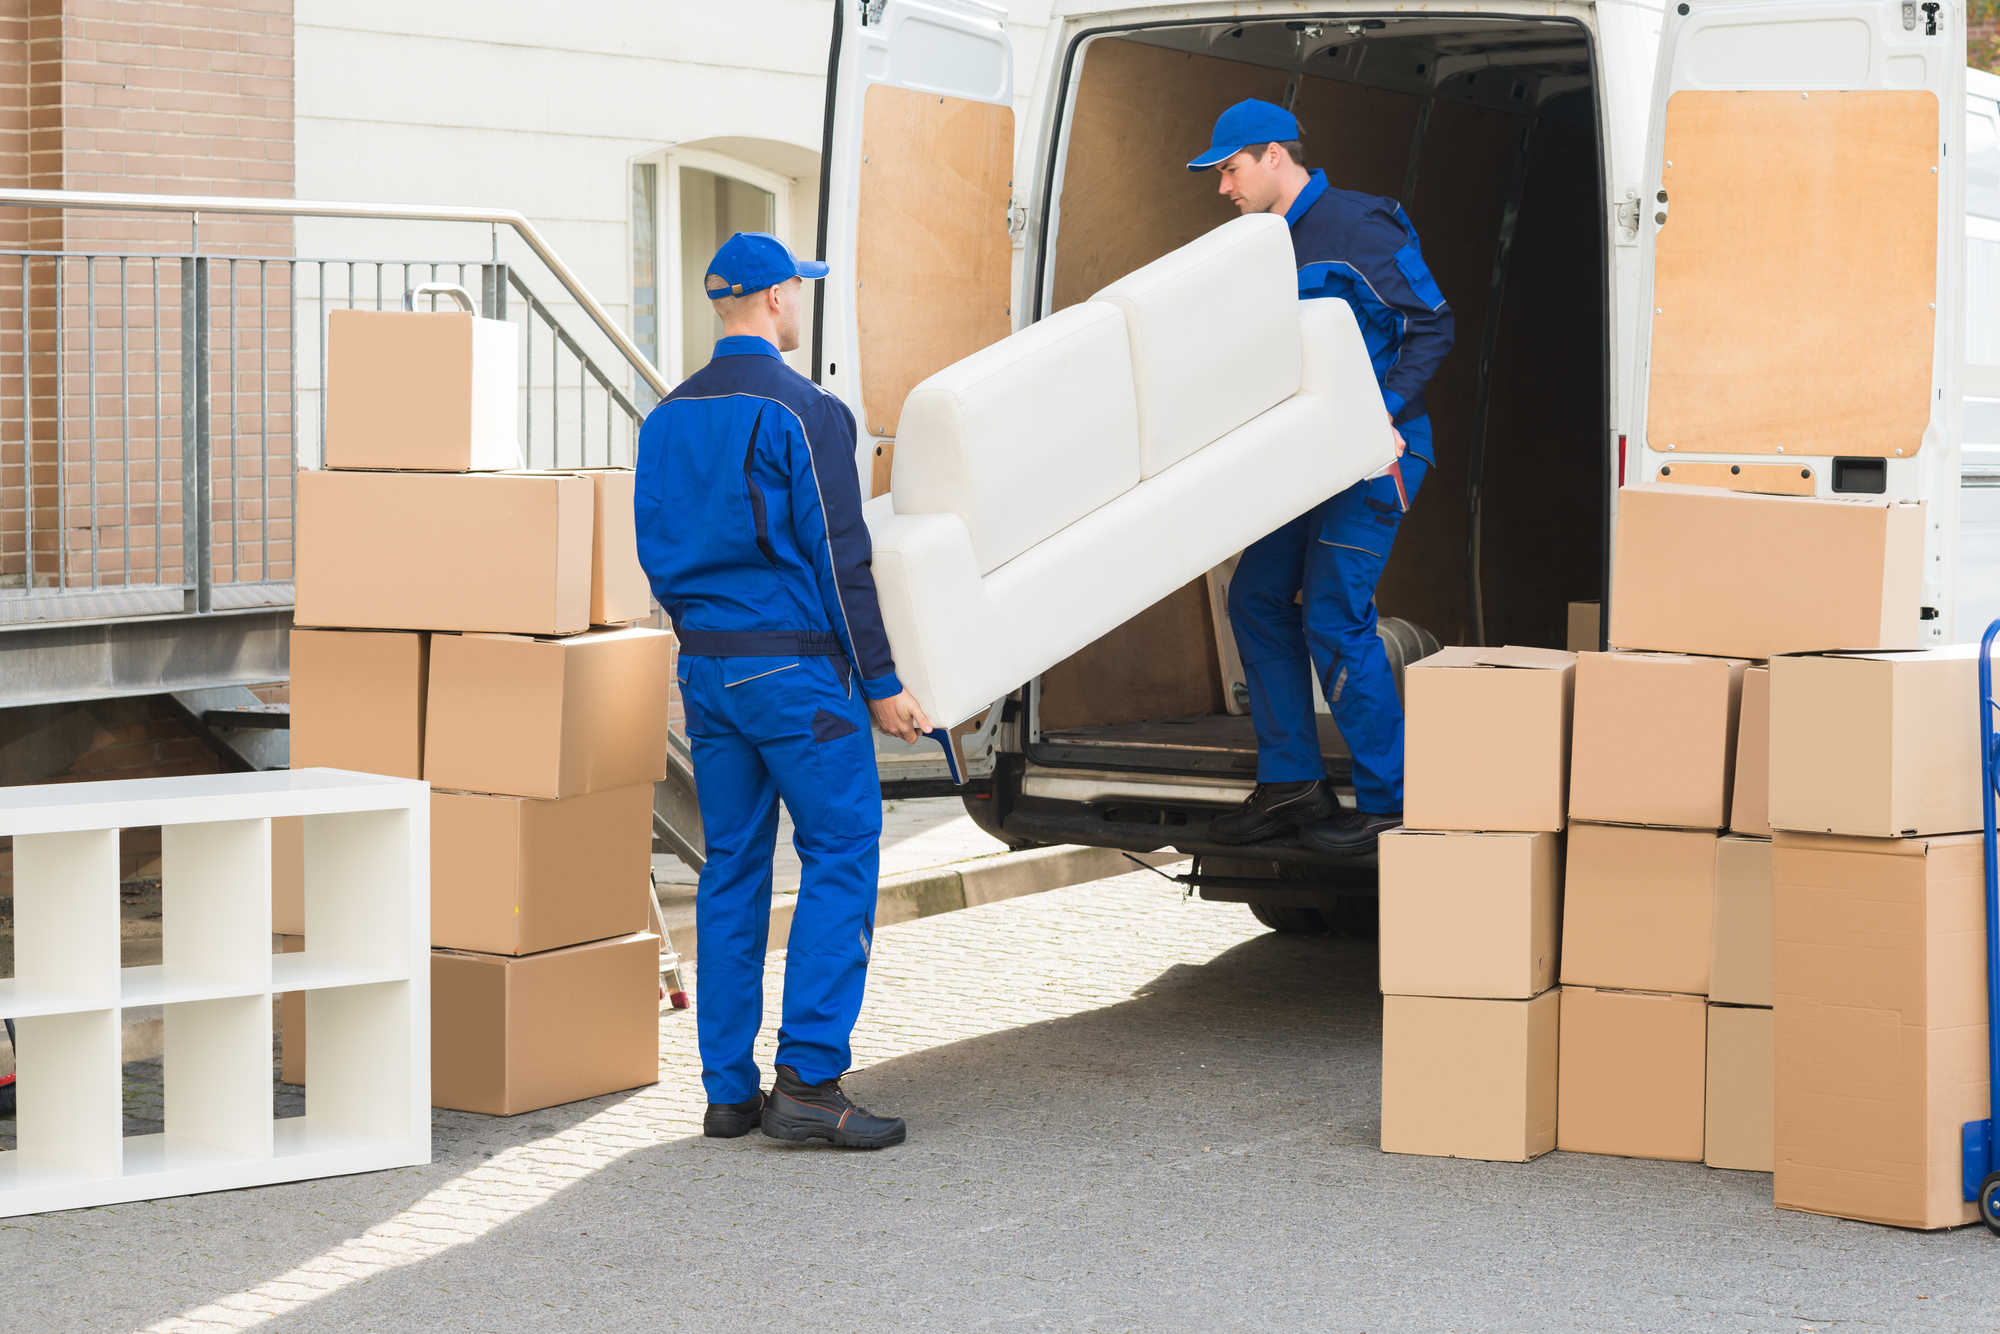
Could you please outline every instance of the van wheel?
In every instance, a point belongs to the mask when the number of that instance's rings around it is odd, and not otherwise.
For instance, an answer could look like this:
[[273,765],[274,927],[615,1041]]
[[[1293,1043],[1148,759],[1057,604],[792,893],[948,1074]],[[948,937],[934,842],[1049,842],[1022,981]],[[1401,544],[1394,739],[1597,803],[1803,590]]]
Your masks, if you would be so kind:
[[1413,622],[1398,617],[1380,616],[1377,625],[1377,632],[1389,661],[1395,686],[1400,698],[1403,692],[1405,667],[1439,651],[1439,641],[1429,631]]
[[1318,910],[1307,907],[1285,906],[1252,903],[1247,906],[1260,923],[1281,934],[1292,935],[1322,935],[1327,933],[1327,923]]
[[1374,896],[1341,896],[1335,900],[1333,908],[1319,910],[1334,934],[1361,939],[1376,939],[1379,933],[1379,899]]

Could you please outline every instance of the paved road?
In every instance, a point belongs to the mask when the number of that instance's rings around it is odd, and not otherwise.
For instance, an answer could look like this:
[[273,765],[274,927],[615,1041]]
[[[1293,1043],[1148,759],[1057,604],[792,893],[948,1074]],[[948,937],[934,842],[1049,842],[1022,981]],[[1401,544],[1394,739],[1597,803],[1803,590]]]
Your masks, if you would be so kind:
[[8,1286],[0,1330],[850,1330],[1773,1331],[1988,1327],[2000,1302],[2000,1240],[1977,1228],[1929,1236],[1772,1211],[1765,1176],[1559,1153],[1525,1166],[1383,1156],[1375,1149],[1380,1010],[1369,943],[1265,935],[1239,907],[1180,903],[1171,887],[1138,874],[884,928],[851,1089],[865,1102],[912,1118],[913,1142],[873,1156],[699,1137],[689,1016],[663,1015],[664,1082],[656,1088],[502,1121],[440,1112],[436,1162],[425,1169],[21,1220],[0,1230]]

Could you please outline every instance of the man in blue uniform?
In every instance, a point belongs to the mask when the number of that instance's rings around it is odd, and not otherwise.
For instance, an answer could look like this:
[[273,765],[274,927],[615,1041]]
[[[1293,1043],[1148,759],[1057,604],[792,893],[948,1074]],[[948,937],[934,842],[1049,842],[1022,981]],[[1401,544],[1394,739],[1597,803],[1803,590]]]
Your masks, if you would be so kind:
[[[1246,676],[1258,746],[1258,784],[1241,808],[1211,823],[1215,841],[1250,844],[1296,829],[1307,846],[1346,856],[1371,852],[1380,833],[1401,824],[1404,718],[1386,654],[1377,636],[1374,592],[1404,512],[1435,460],[1423,390],[1453,343],[1453,316],[1423,260],[1416,230],[1395,200],[1330,187],[1323,172],[1304,168],[1297,119],[1272,103],[1248,100],[1219,117],[1210,149],[1188,164],[1191,171],[1219,170],[1219,190],[1244,213],[1279,213],[1291,227],[1301,299],[1338,298],[1348,301],[1361,329],[1397,440],[1400,474],[1358,483],[1244,550],[1228,593],[1231,622]],[[1352,756],[1357,810],[1339,811],[1329,788],[1319,745],[1309,673],[1315,673]]]
[[[801,279],[825,277],[826,264],[799,260],[774,235],[738,232],[720,248],[705,280],[725,330],[710,363],[674,389],[647,417],[639,440],[635,508],[640,559],[681,643],[678,671],[708,852],[696,896],[701,949],[698,1031],[708,1101],[704,1134],[732,1138],[758,1128],[779,1139],[875,1149],[904,1141],[905,1122],[857,1108],[841,1089],[874,933],[882,805],[869,722],[911,743],[930,727],[922,709],[898,681],[878,606],[855,459],[857,426],[847,406],[786,366],[779,353],[798,347]],[[762,1022],[762,991],[779,799],[792,816],[803,873],[789,939],[774,1085],[765,1094],[752,1049]]]

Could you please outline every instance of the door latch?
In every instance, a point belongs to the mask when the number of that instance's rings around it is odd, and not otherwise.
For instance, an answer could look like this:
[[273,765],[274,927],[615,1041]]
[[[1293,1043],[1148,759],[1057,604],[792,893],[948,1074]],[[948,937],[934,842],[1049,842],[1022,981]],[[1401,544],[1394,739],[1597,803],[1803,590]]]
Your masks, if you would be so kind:
[[1902,26],[1905,31],[1914,31],[1917,20],[1917,5],[1915,0],[1904,0],[1901,6]]
[[1620,231],[1622,239],[1629,242],[1636,239],[1639,231],[1641,217],[1640,212],[1640,201],[1637,189],[1633,187],[1626,187],[1625,198],[1616,205],[1615,213],[1616,223]]
[[1025,205],[1011,200],[1007,212],[1007,226],[1010,239],[1017,249],[1022,245],[1028,221],[1028,211]]
[[1937,0],[1926,0],[1921,6],[1925,14],[1925,35],[1930,36],[1938,35],[1937,16],[1941,6]]

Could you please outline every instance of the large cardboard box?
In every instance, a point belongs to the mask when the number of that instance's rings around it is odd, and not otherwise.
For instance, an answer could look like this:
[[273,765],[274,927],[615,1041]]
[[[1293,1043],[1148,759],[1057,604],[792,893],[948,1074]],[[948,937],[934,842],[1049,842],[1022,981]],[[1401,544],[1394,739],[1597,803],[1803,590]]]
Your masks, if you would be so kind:
[[303,937],[304,929],[304,816],[275,817],[271,821],[272,874],[271,891],[273,934]]
[[432,952],[431,1002],[432,1098],[435,1107],[506,1116],[656,1082],[658,1071],[659,936],[642,933],[517,958],[459,951]]
[[1704,1160],[1711,1167],[1770,1172],[1774,1168],[1774,1040],[1772,1009],[1711,1004],[1708,1013],[1708,1031]]
[[510,322],[477,318],[469,313],[333,310],[328,315],[324,460],[327,468],[427,470],[449,472],[518,468],[523,464],[519,434],[519,329]]
[[1925,514],[1923,503],[1858,497],[1807,497],[1752,494],[1690,485],[1627,485],[1618,491],[1609,641],[1619,647],[1759,659],[1789,652],[1837,647],[1917,647]]
[[1564,895],[1561,979],[1567,985],[1706,995],[1709,991],[1714,913],[1717,834],[1707,831],[1576,824],[1569,830]]
[[1961,1134],[1963,1123],[1988,1116],[1987,1007],[1982,837],[1975,835],[1909,840],[1864,839],[1779,832],[1774,839],[1774,993],[1776,1005],[1775,1203],[1781,1207],[1912,1228],[1940,1228],[1975,1221],[1975,1207],[1962,1199]]
[[309,470],[297,474],[296,622],[301,625],[548,634],[573,634],[589,625],[594,488],[589,478],[571,473],[440,474]]
[[1684,1161],[1702,1161],[1704,1141],[1707,1003],[1704,997],[1566,986],[1562,990],[1558,1148],[1569,1151]]
[[497,635],[441,635],[433,636],[424,777],[436,787],[527,797],[562,798],[660,780],[665,774],[666,720],[674,637],[660,630],[600,630],[557,640]]
[[1715,845],[1713,944],[1708,995],[1712,1001],[1734,1005],[1770,1007],[1773,1003],[1772,978],[1773,939],[1772,918],[1772,845],[1770,840],[1733,836],[1720,838]]
[[1767,665],[1747,668],[1742,681],[1733,782],[1731,786],[1730,827],[1734,833],[1768,838],[1772,831],[1769,821],[1770,727],[1770,673]]
[[1528,1000],[1466,999],[1388,995],[1383,999],[1382,1146],[1385,1152],[1524,1162],[1556,1148],[1559,993],[1552,990]]
[[292,768],[325,767],[413,779],[421,778],[430,636],[423,633],[343,630],[294,630],[290,632],[290,764]]
[[649,892],[653,784],[639,784],[554,801],[434,790],[431,819],[431,945],[501,955],[525,955],[644,930],[650,920],[644,896]]
[[[302,1086],[305,1082],[306,1058],[306,991],[281,992],[279,1008],[280,1036],[280,1082]],[[281,935],[279,953],[299,953],[306,948],[302,931]]]
[[1560,837],[1552,833],[1469,833],[1402,830],[1384,835],[1379,843],[1380,977],[1384,994],[1526,1000],[1555,986],[1561,897]]
[[1586,653],[1578,656],[1569,815],[1575,820],[1717,829],[1728,825],[1741,684],[1747,663],[1742,660],[1653,653]]
[[1405,825],[1413,828],[1457,830],[1561,831],[1565,821],[1572,680],[1575,658],[1567,652],[1511,646],[1497,649],[1449,647],[1405,669]]
[[590,622],[597,626],[623,625],[646,617],[651,611],[651,587],[638,559],[634,507],[635,472],[630,469],[590,469],[581,471],[593,482],[593,534],[590,607]]
[[1777,829],[1888,838],[1966,832],[1983,827],[1978,734],[1977,646],[1968,644],[1909,652],[1838,652],[1782,656],[1771,660],[1770,824]]

